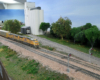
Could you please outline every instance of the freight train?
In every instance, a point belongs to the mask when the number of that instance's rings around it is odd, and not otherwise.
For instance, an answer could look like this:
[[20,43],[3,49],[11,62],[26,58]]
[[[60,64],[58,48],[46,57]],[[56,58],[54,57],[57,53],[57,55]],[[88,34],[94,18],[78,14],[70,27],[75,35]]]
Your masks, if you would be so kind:
[[22,36],[15,34],[8,32],[10,31],[0,30],[0,36],[2,36],[13,40],[18,41],[22,43],[24,43],[35,48],[39,48],[39,43],[37,39],[30,38],[28,37]]

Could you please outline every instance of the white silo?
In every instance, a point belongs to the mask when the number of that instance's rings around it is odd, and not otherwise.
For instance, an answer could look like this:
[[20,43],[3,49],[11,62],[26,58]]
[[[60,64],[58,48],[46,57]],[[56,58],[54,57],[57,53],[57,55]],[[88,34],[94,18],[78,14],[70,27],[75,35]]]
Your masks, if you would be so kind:
[[31,28],[31,33],[35,35],[39,35],[44,33],[43,32],[39,30],[39,25],[40,27],[41,22],[44,22],[44,11],[40,9],[42,8],[38,7],[35,8],[35,3],[31,3],[27,2],[25,4],[25,26],[30,26]]

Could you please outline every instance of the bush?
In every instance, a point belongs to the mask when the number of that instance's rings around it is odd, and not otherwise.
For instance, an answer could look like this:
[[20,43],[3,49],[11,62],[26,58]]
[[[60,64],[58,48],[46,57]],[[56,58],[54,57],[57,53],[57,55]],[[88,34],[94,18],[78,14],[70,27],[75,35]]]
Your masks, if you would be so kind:
[[81,27],[81,30],[85,30],[88,29],[92,27],[92,24],[90,23],[86,23],[85,25]]
[[75,35],[80,32],[81,32],[81,28],[79,27],[75,28],[77,27],[75,27],[71,29],[70,34],[71,32],[71,36],[74,40]]
[[67,36],[69,33],[71,29],[71,24],[72,24],[71,20],[65,17],[65,18],[60,17],[57,22],[56,20],[56,23],[52,23],[52,29],[54,33],[61,37],[62,41],[63,39],[63,37]]
[[85,31],[85,35],[88,40],[91,44],[91,46],[92,48],[94,44],[97,39],[98,39],[99,35],[99,28],[98,30],[97,26],[92,26],[92,27],[86,30]]
[[16,33],[20,31],[21,27],[21,25],[19,21],[17,20],[8,20],[4,22],[4,24],[3,29],[9,31],[13,33]]
[[74,38],[75,40],[76,41],[81,42],[82,45],[86,40],[84,31],[80,31],[82,32],[77,33]]
[[41,28],[43,32],[47,31],[47,30],[50,26],[50,24],[48,23],[42,22],[40,25],[40,30]]
[[52,29],[53,26],[51,24],[50,31],[50,35],[52,35],[54,37],[59,38],[60,36],[54,33]]

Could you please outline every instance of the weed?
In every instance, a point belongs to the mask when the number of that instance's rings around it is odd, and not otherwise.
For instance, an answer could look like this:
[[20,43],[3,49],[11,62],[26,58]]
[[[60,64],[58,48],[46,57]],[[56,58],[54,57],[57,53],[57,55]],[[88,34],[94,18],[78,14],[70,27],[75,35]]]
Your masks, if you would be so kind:
[[14,56],[16,53],[15,51],[9,51],[6,57],[7,58]]
[[4,50],[1,48],[0,51],[1,52]]
[[9,59],[6,60],[9,61]]
[[30,61],[22,66],[22,70],[28,71],[26,72],[29,74],[34,74],[38,73],[39,67],[39,63],[38,63],[33,60],[31,61]]

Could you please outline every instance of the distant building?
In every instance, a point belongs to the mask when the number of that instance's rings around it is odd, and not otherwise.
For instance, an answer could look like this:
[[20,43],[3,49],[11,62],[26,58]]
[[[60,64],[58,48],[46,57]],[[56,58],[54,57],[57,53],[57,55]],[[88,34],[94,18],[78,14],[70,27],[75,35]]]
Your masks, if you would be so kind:
[[[6,2],[2,1],[0,3],[0,9],[13,9],[11,10],[18,9],[23,9],[24,10],[25,20],[25,26],[30,26],[31,30],[31,33],[35,35],[38,35],[43,34],[42,30],[39,30],[39,25],[40,27],[41,22],[44,22],[44,11],[40,9],[42,8],[40,7],[35,7],[35,3],[27,2],[25,1],[27,0],[13,0],[18,2],[13,3],[10,3],[10,1],[6,0]],[[17,13],[15,14],[14,12],[15,16]]]
[[35,3],[33,3],[25,2],[25,26],[30,26],[31,28],[31,33],[35,35],[38,35],[43,34],[42,30],[39,30],[39,25],[40,27],[41,22],[44,22],[44,11],[40,9],[42,8],[40,7],[35,7]]

